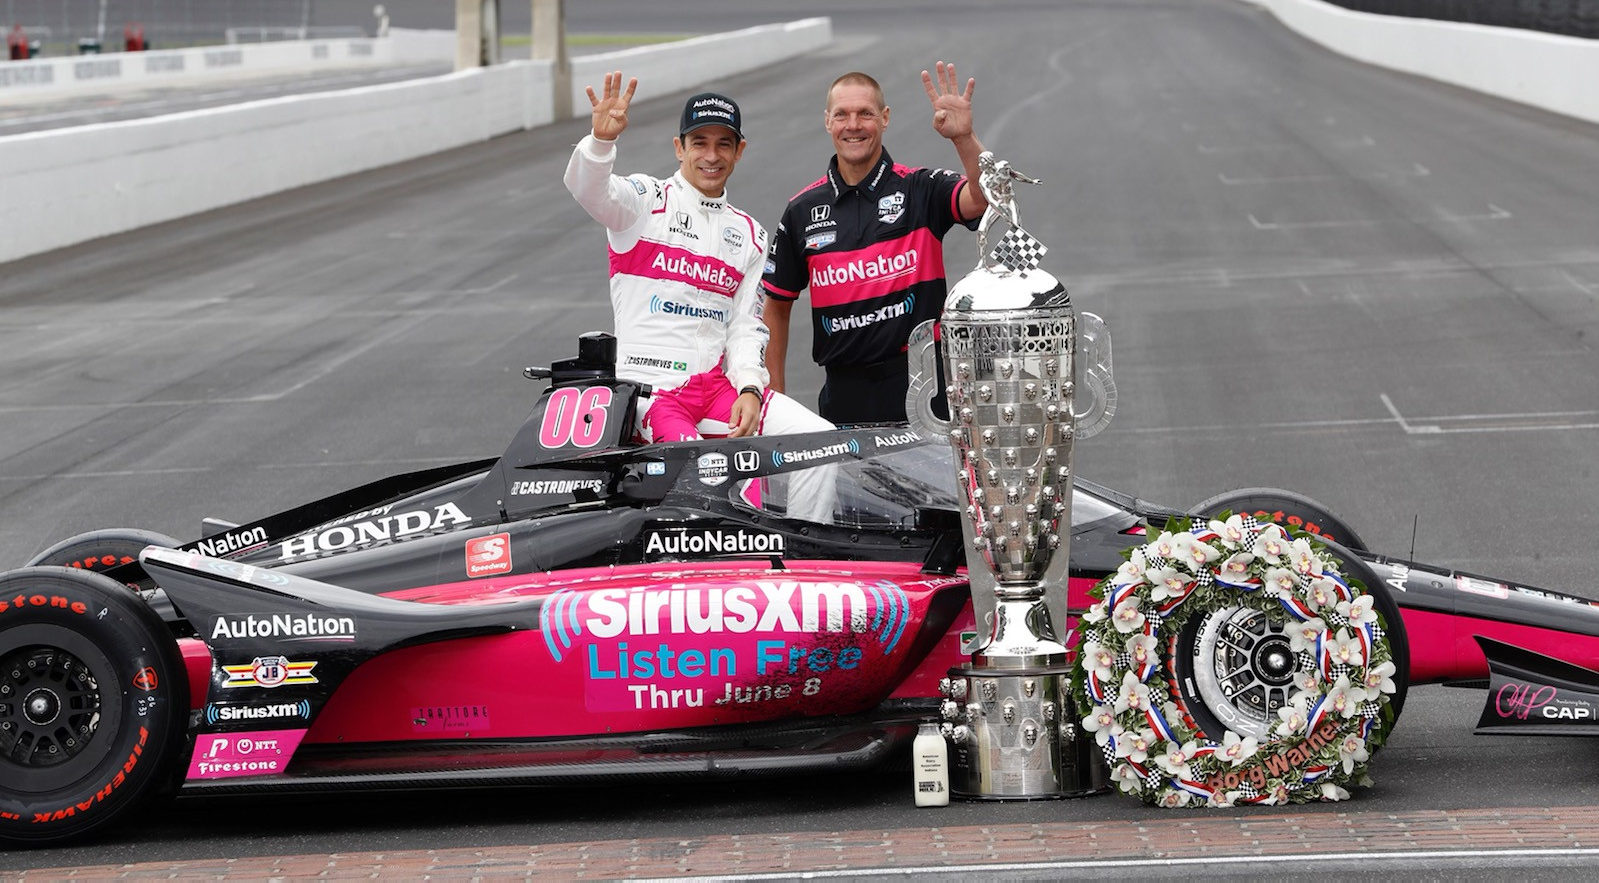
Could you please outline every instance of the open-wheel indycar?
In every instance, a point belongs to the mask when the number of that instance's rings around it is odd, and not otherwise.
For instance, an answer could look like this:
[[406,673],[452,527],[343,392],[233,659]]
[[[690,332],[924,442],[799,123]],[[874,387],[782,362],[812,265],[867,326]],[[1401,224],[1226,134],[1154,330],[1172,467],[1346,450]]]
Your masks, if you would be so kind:
[[[528,374],[550,383],[502,456],[395,476],[242,525],[209,522],[203,538],[186,542],[127,528],[72,537],[0,577],[0,840],[37,845],[84,836],[158,794],[551,783],[687,774],[717,777],[837,770],[879,763],[906,749],[919,724],[949,710],[939,685],[980,631],[971,610],[949,447],[899,425],[638,447],[630,444],[637,385],[615,378],[604,336],[585,336],[579,357]],[[1482,729],[1593,733],[1599,696],[1599,606],[1585,599],[1373,554],[1348,526],[1306,498],[1277,490],[1241,489],[1186,510],[1168,509],[1079,479],[1074,492],[1068,625],[1108,635],[1106,598],[1084,624],[1096,585],[1189,516],[1202,539],[1214,513],[1243,515],[1257,534],[1276,524],[1317,541],[1347,590],[1322,612],[1215,602],[1166,613],[1169,635],[1147,644],[1161,687],[1149,703],[1182,730],[1159,757],[1132,726],[1094,726],[1094,662],[1079,663],[1080,706],[1058,722],[1117,775],[1166,776],[1211,803],[1315,795],[1278,787],[1361,770],[1397,717],[1409,684],[1493,679]],[[1385,700],[1347,752],[1297,714],[1327,718],[1334,689]],[[822,519],[798,519],[807,471],[822,469],[838,501]],[[1206,756],[1246,744],[1250,754],[1206,779],[1183,744]],[[1337,658],[1342,632],[1365,643],[1359,666]],[[1329,685],[1305,704],[1301,682],[1316,673]],[[1298,633],[1313,619],[1327,630],[1321,644]],[[1105,664],[1142,664],[1119,645]]]

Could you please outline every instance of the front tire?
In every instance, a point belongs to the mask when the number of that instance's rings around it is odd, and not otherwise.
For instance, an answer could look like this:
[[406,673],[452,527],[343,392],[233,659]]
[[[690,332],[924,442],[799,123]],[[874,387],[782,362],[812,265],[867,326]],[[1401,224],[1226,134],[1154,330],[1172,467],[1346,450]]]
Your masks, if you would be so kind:
[[1270,521],[1292,531],[1302,531],[1323,540],[1338,543],[1350,549],[1367,550],[1367,545],[1351,526],[1315,499],[1285,489],[1258,487],[1238,489],[1219,494],[1197,504],[1189,511],[1209,517],[1223,512],[1250,515],[1262,522]]
[[102,575],[58,567],[35,567],[0,574],[0,842],[29,846],[46,845],[82,837],[114,821],[172,781],[188,711],[188,679],[177,645],[160,619],[137,595]]

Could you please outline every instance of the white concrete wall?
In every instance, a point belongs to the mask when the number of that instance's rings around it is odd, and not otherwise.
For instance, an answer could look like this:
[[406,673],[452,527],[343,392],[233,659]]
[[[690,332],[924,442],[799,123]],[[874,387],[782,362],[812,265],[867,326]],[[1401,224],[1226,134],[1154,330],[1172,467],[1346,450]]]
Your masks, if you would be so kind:
[[1441,81],[1592,122],[1599,122],[1599,41],[1518,29],[1360,13],[1318,0],[1256,0],[1292,30],[1332,50],[1369,63]]
[[593,86],[598,94],[606,71],[621,70],[627,77],[637,76],[641,82],[635,100],[642,100],[706,84],[740,72],[774,64],[828,45],[832,40],[831,19],[823,17],[755,27],[743,30],[702,36],[670,44],[649,46],[575,57],[571,61],[572,106],[578,115],[586,114],[590,107],[584,87]]
[[[339,91],[307,94],[148,118],[0,137],[0,205],[28,206],[27,212],[0,212],[0,262],[10,260],[449,149],[553,121],[551,63],[521,61],[440,76]],[[595,72],[618,66],[650,82],[652,94],[684,89],[808,51],[830,40],[830,20],[815,19],[595,56]],[[588,108],[586,96],[575,107]]]
[[472,143],[551,120],[550,63],[525,61],[420,80],[284,98],[128,121],[0,137],[0,203],[29,207],[0,217],[0,262]]
[[447,31],[393,30],[388,37],[274,42],[139,52],[125,52],[46,58],[20,62],[0,62],[0,102],[24,101],[32,97],[55,99],[76,93],[156,86],[180,81],[187,84],[203,78],[219,78],[340,68],[453,61],[454,55],[454,33]]

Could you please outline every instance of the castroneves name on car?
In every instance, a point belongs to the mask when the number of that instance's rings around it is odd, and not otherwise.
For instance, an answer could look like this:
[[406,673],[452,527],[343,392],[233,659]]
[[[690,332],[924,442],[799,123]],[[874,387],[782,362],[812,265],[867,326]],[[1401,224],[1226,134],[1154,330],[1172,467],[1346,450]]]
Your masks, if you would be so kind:
[[375,519],[336,526],[313,534],[283,540],[280,558],[285,561],[314,554],[338,552],[352,547],[393,540],[471,523],[471,519],[454,503],[447,502],[428,510],[415,510],[394,514],[385,514]]
[[542,480],[518,481],[511,483],[511,493],[518,496],[537,495],[557,495],[572,494],[580,490],[603,492],[605,487],[604,479],[588,479]]

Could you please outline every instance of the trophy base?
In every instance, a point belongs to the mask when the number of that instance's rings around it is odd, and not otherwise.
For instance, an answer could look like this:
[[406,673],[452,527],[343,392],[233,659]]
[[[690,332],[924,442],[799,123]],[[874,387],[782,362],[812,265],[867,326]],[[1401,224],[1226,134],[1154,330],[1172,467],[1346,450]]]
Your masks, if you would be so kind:
[[1024,801],[1081,797],[1107,790],[1110,776],[1094,741],[1081,733],[1078,713],[1069,692],[1069,669],[1062,658],[1045,665],[994,667],[960,666],[949,671],[953,694],[964,697],[964,726],[951,729],[957,734],[951,738],[950,790],[953,796],[965,800]]

